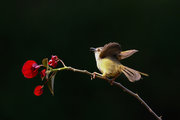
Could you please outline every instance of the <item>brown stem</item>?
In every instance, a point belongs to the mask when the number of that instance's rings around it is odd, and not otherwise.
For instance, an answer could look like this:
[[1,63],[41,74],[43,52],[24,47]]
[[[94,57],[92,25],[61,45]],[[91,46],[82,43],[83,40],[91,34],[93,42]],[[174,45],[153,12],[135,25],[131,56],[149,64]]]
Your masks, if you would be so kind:
[[66,66],[62,60],[58,58],[58,62],[59,60],[65,68]]
[[[134,96],[137,100],[141,102],[141,104],[143,104],[146,108],[146,110],[147,108],[149,112],[158,120],[162,120],[162,118],[161,117],[163,116],[161,116],[159,117],[149,106],[138,94],[133,92],[124,86],[120,83],[113,81],[110,81],[112,80],[107,78],[96,74],[96,77],[102,79],[103,79],[111,83],[112,82],[112,84],[120,88],[125,92],[132,96]],[[76,72],[78,72],[90,75],[92,76],[94,74],[86,70],[81,70],[70,67],[65,67],[67,68],[63,70],[68,70]]]

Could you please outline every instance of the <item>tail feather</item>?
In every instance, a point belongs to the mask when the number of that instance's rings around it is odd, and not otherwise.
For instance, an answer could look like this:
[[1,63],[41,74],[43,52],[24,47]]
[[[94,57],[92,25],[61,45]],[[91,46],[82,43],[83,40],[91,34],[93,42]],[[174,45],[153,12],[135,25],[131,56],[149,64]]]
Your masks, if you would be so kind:
[[140,72],[125,66],[121,65],[121,68],[123,69],[121,69],[124,74],[128,79],[130,82],[134,82],[140,80],[141,78],[141,74],[147,76],[149,76],[147,74],[143,73]]

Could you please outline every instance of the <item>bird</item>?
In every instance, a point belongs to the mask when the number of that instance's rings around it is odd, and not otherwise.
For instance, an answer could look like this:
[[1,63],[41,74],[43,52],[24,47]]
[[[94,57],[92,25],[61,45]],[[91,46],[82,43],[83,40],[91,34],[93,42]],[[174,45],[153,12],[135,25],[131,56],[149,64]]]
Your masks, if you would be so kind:
[[131,56],[135,53],[139,51],[135,49],[134,49],[123,51],[121,50],[121,46],[119,43],[115,42],[111,42],[107,44],[106,44],[102,47],[96,47],[98,48],[91,47],[90,50],[94,52],[95,56],[96,62],[97,67],[102,74],[100,74],[96,72],[94,72],[94,77],[92,78],[95,78],[95,74],[103,76],[103,77],[112,78],[111,81],[111,85],[115,79],[122,73],[127,77],[130,82],[134,82],[139,80],[141,79],[141,75],[148,76],[148,74],[144,73],[138,71],[123,65],[122,65],[120,61],[127,58]]

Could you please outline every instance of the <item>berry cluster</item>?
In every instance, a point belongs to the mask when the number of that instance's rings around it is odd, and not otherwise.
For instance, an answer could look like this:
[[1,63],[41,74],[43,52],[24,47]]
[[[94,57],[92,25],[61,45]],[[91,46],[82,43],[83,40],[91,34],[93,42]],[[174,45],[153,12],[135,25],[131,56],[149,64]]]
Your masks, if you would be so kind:
[[[47,67],[47,65],[39,65],[33,60],[29,60],[25,62],[22,68],[22,72],[25,78],[34,78],[36,75],[37,77],[38,71],[40,68],[41,67]],[[48,62],[48,67],[51,66],[54,68],[57,67],[59,60],[59,59],[56,55],[52,55],[51,59]],[[43,85],[39,85],[35,87],[34,92],[35,95],[38,96],[42,95],[43,93],[43,89],[44,85],[48,82],[48,79],[46,79],[46,83],[45,81]],[[40,73],[41,79],[43,80],[45,78],[46,74],[46,69],[42,69]]]
[[52,56],[48,63],[48,64],[54,68],[56,67],[59,60],[57,56]]

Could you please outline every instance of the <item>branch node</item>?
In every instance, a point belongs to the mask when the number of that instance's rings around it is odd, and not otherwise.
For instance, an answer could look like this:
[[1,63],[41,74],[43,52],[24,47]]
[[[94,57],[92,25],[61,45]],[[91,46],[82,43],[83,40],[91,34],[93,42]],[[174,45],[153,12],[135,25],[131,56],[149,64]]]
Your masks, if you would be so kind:
[[83,70],[85,73],[89,71],[86,70]]
[[139,96],[136,92],[135,95],[136,97],[140,97]]

